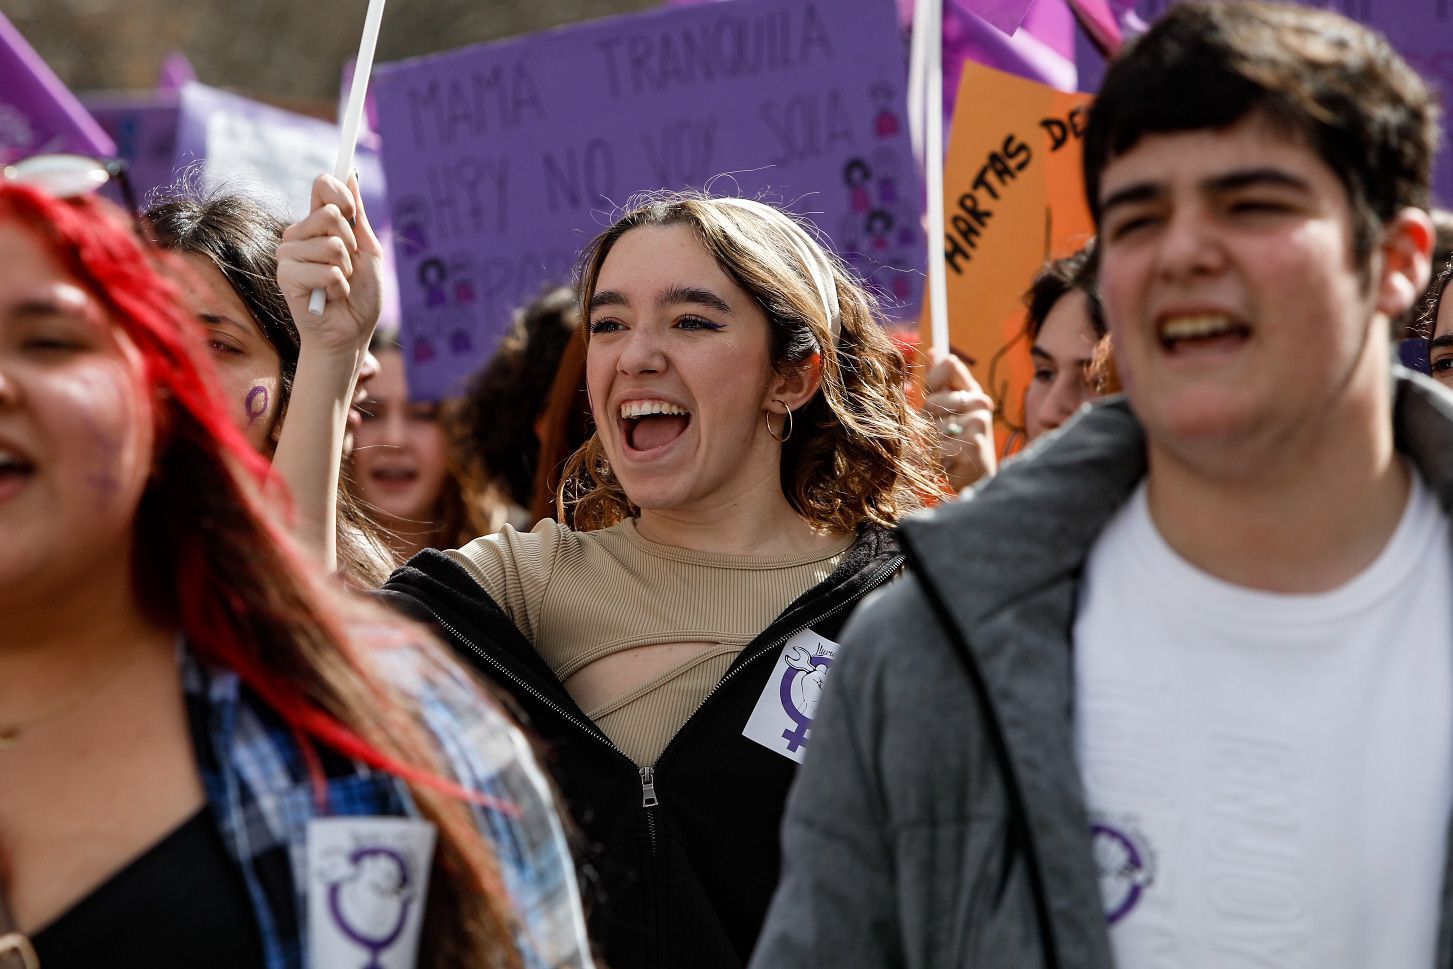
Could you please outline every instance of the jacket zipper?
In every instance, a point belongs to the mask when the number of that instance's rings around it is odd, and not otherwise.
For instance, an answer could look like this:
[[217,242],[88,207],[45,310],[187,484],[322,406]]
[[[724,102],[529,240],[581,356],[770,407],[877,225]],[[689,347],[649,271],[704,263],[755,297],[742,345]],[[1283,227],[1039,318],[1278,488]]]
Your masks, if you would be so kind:
[[[871,576],[861,589],[831,608],[816,615],[770,643],[754,651],[751,656],[726,674],[701,701],[684,723],[689,722],[724,685],[763,655],[781,647],[786,641],[814,624],[833,617],[879,586],[884,578],[901,568],[907,557],[898,553]],[[440,617],[436,611],[431,610],[441,626],[501,675],[569,722],[632,763],[631,759],[593,724],[583,721],[530,685]],[[658,837],[654,810],[660,803],[655,787],[655,766],[676,741],[674,735],[654,763],[637,769],[642,791],[642,805],[648,831],[648,839],[653,868],[658,856]],[[660,880],[659,875],[654,879],[657,908],[657,931],[662,929]]]
[[[581,719],[527,683],[503,664],[487,653],[438,615],[437,611],[431,610],[439,624],[456,639],[502,676],[588,735],[615,752],[628,762],[635,763],[596,726]],[[658,854],[658,840],[654,809],[659,803],[654,784],[655,764],[637,768],[642,790],[642,804],[646,822],[651,860],[654,867]],[[656,892],[658,911],[660,906],[660,886],[657,878]]]
[[431,610],[439,624],[458,641],[466,646],[477,656],[511,682],[588,735],[614,751],[629,762],[630,758],[592,723],[578,717],[533,687],[479,647],[438,615],[435,611]]

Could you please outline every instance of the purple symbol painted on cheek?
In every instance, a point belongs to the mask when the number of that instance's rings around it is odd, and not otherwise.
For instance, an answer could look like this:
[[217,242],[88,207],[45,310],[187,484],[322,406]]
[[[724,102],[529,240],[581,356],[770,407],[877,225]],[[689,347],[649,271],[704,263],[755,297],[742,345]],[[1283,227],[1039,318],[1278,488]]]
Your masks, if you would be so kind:
[[251,426],[267,413],[271,401],[266,387],[258,385],[250,389],[245,397],[245,411],[248,417],[248,426]]
[[[82,412],[81,419],[92,440],[99,459],[95,470],[88,474],[85,479],[97,493],[97,509],[104,507],[108,498],[113,497],[121,491],[122,483],[117,472],[117,466],[121,460],[123,445],[120,435],[106,429],[91,412]],[[98,377],[87,377],[82,380],[87,384],[94,394],[98,404],[94,411],[102,412],[108,409],[122,410],[125,406],[125,401],[115,385]]]
[[[328,890],[329,913],[334,923],[343,934],[368,952],[368,960],[360,969],[383,969],[380,958],[400,937],[408,920],[409,911],[415,896],[410,882],[408,861],[400,854],[384,847],[364,847],[354,851],[347,857],[352,869],[345,877],[330,884]],[[390,926],[379,934],[364,934],[368,927]]]

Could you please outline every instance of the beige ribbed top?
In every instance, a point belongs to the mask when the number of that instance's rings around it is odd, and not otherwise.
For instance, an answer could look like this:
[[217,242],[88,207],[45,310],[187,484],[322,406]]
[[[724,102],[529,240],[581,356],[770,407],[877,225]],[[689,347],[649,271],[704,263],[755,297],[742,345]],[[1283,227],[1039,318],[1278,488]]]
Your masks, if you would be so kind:
[[617,746],[641,766],[650,765],[721,678],[740,649],[762,632],[791,602],[831,574],[852,540],[851,535],[828,551],[803,556],[768,558],[703,553],[654,543],[639,535],[632,518],[609,528],[577,533],[547,519],[525,534],[508,526],[448,554],[465,567],[510,617],[562,682],[594,660],[634,647],[671,643],[708,643],[683,662],[598,708],[585,711]]

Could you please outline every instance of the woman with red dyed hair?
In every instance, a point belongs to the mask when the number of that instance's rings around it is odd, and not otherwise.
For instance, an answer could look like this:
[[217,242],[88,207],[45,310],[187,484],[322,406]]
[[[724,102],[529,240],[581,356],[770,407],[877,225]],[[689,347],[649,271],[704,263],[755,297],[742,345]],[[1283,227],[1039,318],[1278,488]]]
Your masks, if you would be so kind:
[[0,179],[0,617],[0,966],[268,967],[365,965],[546,967],[590,965],[573,873],[550,795],[519,733],[421,631],[334,587],[307,565],[258,500],[266,462],[246,441],[214,391],[200,333],[158,271],[159,260],[105,202],[88,197],[65,201]]

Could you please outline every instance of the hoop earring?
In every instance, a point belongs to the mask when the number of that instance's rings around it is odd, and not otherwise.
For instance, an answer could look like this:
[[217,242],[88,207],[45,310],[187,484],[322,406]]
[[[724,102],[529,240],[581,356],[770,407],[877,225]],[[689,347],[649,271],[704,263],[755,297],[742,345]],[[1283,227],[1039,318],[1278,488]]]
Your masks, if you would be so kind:
[[774,399],[777,403],[782,403],[785,410],[785,418],[781,435],[773,431],[770,420],[770,412],[764,412],[766,426],[770,436],[780,444],[786,442],[791,436],[794,430],[793,415],[791,408],[779,399]]

